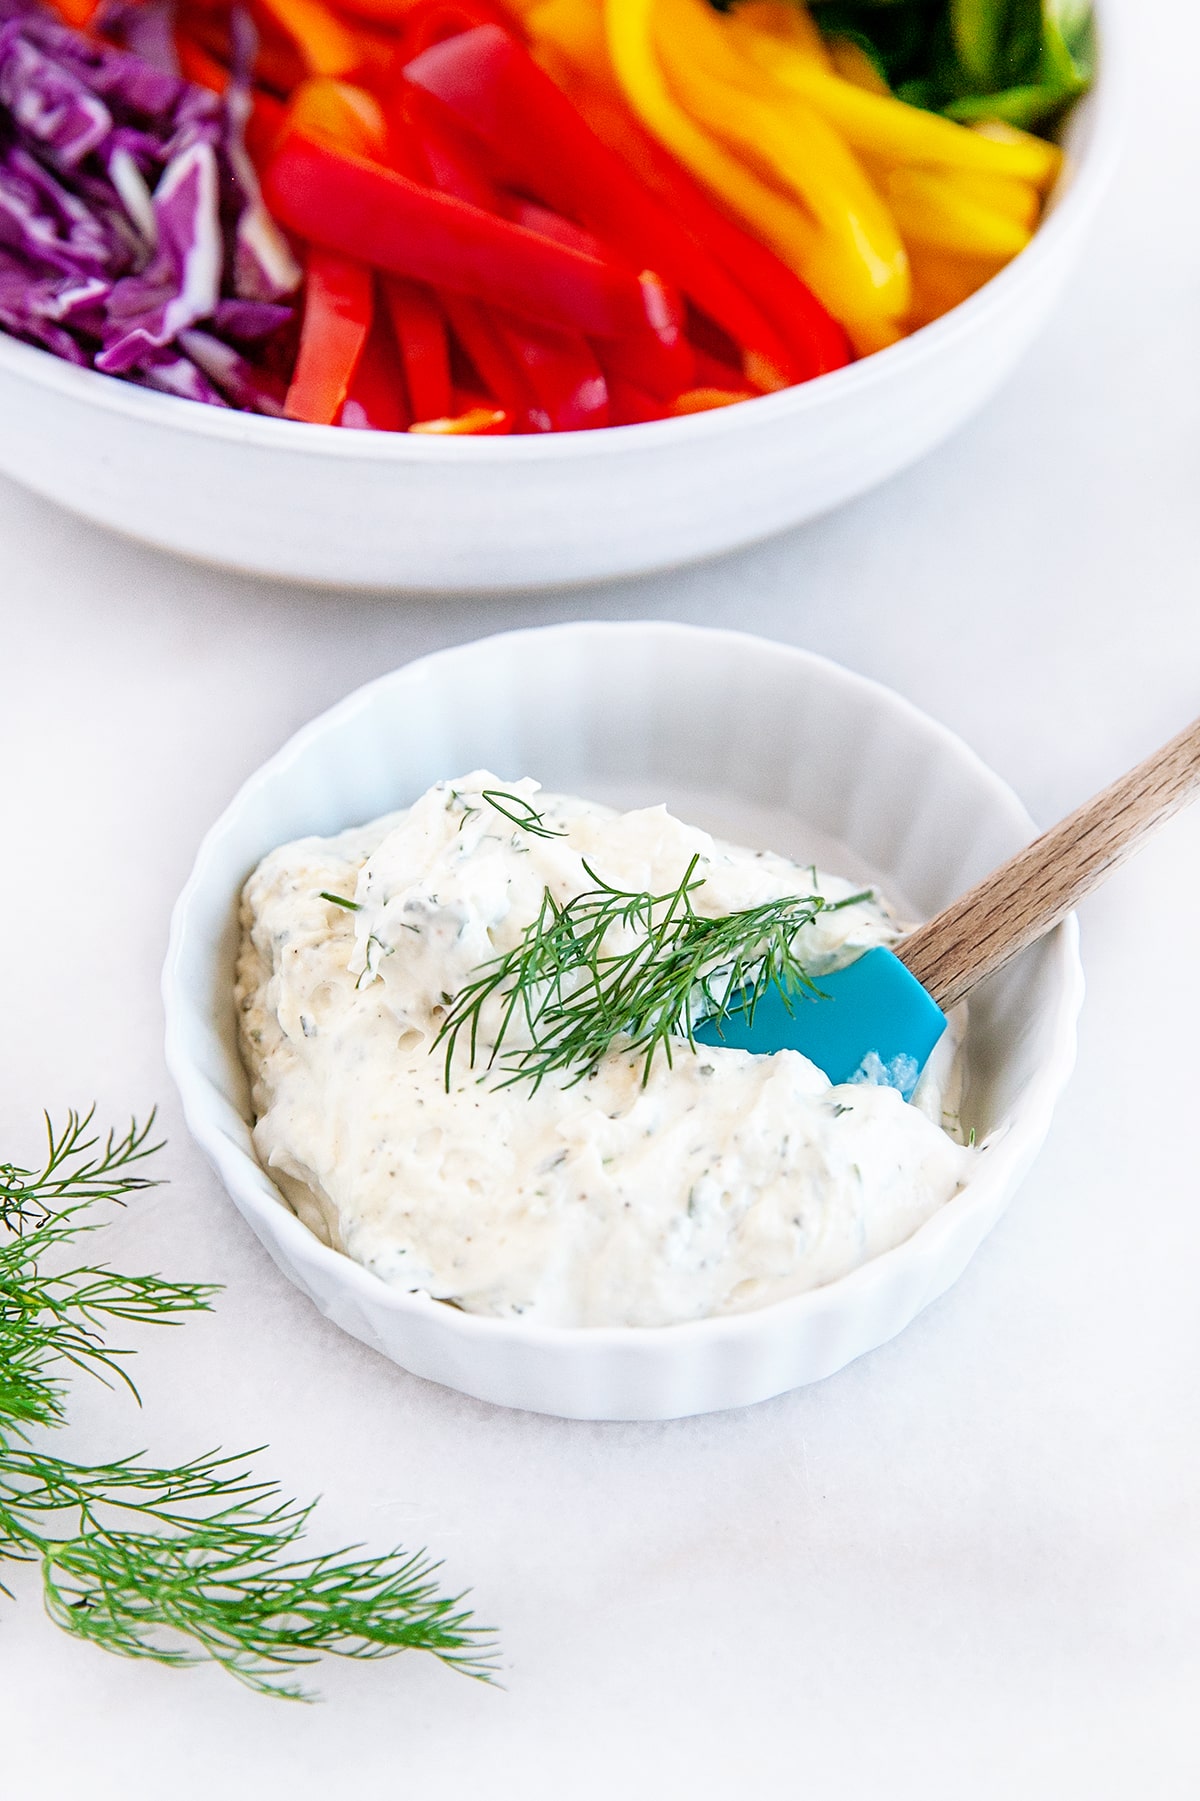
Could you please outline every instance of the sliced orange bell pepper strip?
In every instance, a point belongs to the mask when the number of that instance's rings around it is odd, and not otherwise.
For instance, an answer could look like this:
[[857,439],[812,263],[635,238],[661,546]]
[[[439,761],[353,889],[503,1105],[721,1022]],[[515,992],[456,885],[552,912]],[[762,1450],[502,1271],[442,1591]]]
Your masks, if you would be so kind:
[[410,433],[433,435],[507,435],[511,428],[511,416],[503,409],[477,405],[458,415],[419,421],[409,427]]
[[908,323],[910,331],[930,323],[961,304],[996,275],[1004,265],[1004,260],[955,256],[916,245],[912,261],[914,290],[913,307]]
[[387,125],[381,104],[369,91],[346,81],[326,76],[312,76],[296,87],[289,98],[282,124],[282,131],[297,130],[313,137],[325,138],[340,147],[365,156],[381,156],[387,142]]
[[322,0],[257,0],[261,6],[292,40],[310,74],[333,76],[349,75],[360,67],[363,60],[363,50],[353,30]]
[[367,267],[314,245],[307,258],[304,309],[297,361],[284,407],[287,418],[332,425],[341,413],[370,331],[373,312],[372,276]]
[[64,23],[77,30],[86,30],[99,11],[103,0],[50,0],[54,10]]
[[720,389],[713,387],[698,387],[679,394],[670,405],[670,413],[674,416],[684,416],[725,407],[754,397],[753,393],[745,389],[737,390]]

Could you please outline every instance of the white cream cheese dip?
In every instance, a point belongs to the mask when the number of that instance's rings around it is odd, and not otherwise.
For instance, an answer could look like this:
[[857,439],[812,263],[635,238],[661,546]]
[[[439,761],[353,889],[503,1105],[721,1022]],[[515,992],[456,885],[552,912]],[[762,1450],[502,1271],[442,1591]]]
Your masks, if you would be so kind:
[[[474,1067],[460,1042],[446,1086],[445,1045],[433,1048],[450,1002],[489,960],[516,947],[550,893],[560,906],[602,881],[627,892],[671,893],[696,856],[694,912],[712,918],[787,896],[848,897],[852,885],[773,855],[724,844],[657,807],[625,812],[480,772],[432,787],[409,809],[328,839],[306,838],[269,853],[245,885],[236,993],[243,1055],[252,1082],[257,1153],[301,1218],[321,1238],[399,1288],[423,1291],[473,1312],[566,1326],[659,1325],[751,1309],[830,1281],[904,1240],[961,1187],[974,1154],[953,1138],[952,1102],[927,1078],[912,1105],[891,1088],[832,1084],[795,1051],[767,1057],[673,1042],[673,1064],[656,1055],[645,1080],[644,1056],[615,1047],[578,1080],[578,1069],[503,1087],[485,1065],[501,1018],[498,1000],[484,1008]],[[794,948],[815,976],[898,931],[875,895],[804,926]],[[521,1045],[519,1020],[503,1043]]]

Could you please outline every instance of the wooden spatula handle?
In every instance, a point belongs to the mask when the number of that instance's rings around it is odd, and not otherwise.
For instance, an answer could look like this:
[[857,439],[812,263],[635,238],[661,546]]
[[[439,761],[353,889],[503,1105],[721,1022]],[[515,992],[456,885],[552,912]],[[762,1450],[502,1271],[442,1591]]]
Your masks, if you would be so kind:
[[1185,804],[1200,787],[1200,718],[1152,756],[1044,834],[895,947],[896,953],[943,1009],[955,1004],[981,981],[1051,929],[1160,823]]

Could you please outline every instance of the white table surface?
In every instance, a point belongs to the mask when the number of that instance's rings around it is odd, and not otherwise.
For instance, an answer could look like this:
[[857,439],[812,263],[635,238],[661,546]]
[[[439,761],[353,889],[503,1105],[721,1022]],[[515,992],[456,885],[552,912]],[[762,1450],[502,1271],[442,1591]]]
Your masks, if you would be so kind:
[[321,1669],[322,1705],[306,1709],[257,1699],[214,1670],[177,1674],[73,1645],[43,1618],[35,1572],[18,1568],[0,1605],[3,1799],[477,1794],[531,1801],[798,1794],[844,1801],[1184,1798],[1200,1793],[1200,1198],[1195,1137],[1200,813],[1179,819],[1082,910],[1088,985],[1078,1068],[1042,1157],[1009,1213],[955,1289],[894,1343],[819,1386],[740,1413],[665,1425],[577,1425],[500,1411],[409,1377],[329,1326],[276,1273],[189,1142],[162,1062],[158,979],[169,910],[201,834],[240,780],[297,725],[356,684],[428,649],[506,626],[565,618],[659,616],[738,626],[818,649],[892,685],[963,733],[1047,823],[1164,739],[1200,709],[1200,268],[1194,92],[1200,30],[1183,0],[1148,0],[1129,154],[1065,304],[1014,380],[977,421],[917,469],[826,521],[716,565],[599,590],[490,600],[340,599],[223,576],[118,541],[0,483],[0,787],[3,1050],[0,1157],[35,1154],[40,1111],[97,1101],[106,1121],[160,1103],[170,1185],[130,1208],[106,1240],[114,1261],[225,1284],[213,1315],[139,1339],[143,1409],[81,1381],[58,1449],[80,1457],[147,1447],[158,1459],[269,1442],[259,1462],[298,1495],[324,1494],[313,1541],[427,1544],[502,1635],[504,1690],[478,1687],[422,1657]]

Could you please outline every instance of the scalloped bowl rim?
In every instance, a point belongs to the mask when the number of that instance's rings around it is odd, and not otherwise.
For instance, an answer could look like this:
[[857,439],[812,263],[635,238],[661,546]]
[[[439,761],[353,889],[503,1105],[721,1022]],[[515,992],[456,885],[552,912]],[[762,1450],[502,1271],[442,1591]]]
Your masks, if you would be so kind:
[[[179,982],[192,911],[225,833],[237,815],[325,735],[334,733],[384,691],[455,655],[493,642],[594,629],[599,622],[576,622],[493,634],[420,657],[363,685],[304,726],[243,784],[201,843],[193,869],[174,909],[163,976],[167,1066],[179,1090],[187,1125],[239,1206],[261,1221],[269,1237],[280,1237],[298,1264],[322,1270],[369,1308],[402,1314],[435,1310],[447,1331],[480,1345],[518,1343],[562,1352],[633,1347],[654,1351],[755,1338],[767,1321],[784,1323],[835,1309],[889,1285],[903,1263],[936,1264],[949,1239],[958,1236],[967,1214],[986,1213],[1015,1186],[1039,1148],[1076,1058],[1076,1022],[1084,994],[1076,918],[1072,913],[1049,937],[1054,956],[1045,979],[1057,997],[1051,1041],[1003,1139],[990,1146],[990,1163],[905,1241],[828,1284],[746,1312],[655,1327],[611,1326],[557,1327],[466,1313],[423,1294],[396,1289],[355,1261],[321,1243],[289,1208],[252,1151],[234,1142],[229,1130],[231,1111],[249,1148],[250,1127],[190,1056],[189,1037],[193,1022],[210,1033],[217,1028]],[[996,802],[1006,804],[1015,827],[1030,835],[1038,829],[1015,793],[961,738],[893,690],[820,655],[753,634],[655,621],[604,624],[612,630],[647,629],[663,633],[702,633],[713,642],[756,643],[789,660],[819,667],[822,678],[841,682],[929,734],[990,787]]]

